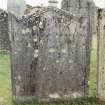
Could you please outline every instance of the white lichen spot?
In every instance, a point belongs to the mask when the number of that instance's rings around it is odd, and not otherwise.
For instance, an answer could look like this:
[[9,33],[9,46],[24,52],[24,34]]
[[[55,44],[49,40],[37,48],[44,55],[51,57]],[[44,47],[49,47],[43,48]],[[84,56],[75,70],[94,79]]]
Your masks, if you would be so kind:
[[70,58],[69,63],[73,63],[73,60],[71,59]]
[[4,17],[7,17],[6,13],[5,15],[4,13]]
[[71,34],[74,34],[76,29],[76,24],[75,23],[71,23],[69,27],[70,27],[70,30]]
[[47,69],[44,67],[43,70],[44,71]]
[[73,98],[80,98],[81,96],[81,94],[76,92],[72,94]]
[[36,53],[38,53],[40,51],[37,49],[33,51]]
[[59,38],[58,34],[57,36],[56,34],[56,38]]
[[14,52],[14,54],[17,54],[17,52]]
[[21,80],[21,76],[19,74],[18,79],[19,80]]
[[56,60],[56,63],[60,63],[60,61],[58,60]]
[[60,95],[57,93],[52,93],[54,94],[49,94],[49,98],[51,98],[55,99],[60,98]]
[[66,53],[66,49],[62,49],[61,51],[62,53]]
[[34,54],[34,58],[38,58],[38,54]]
[[50,53],[54,53],[55,51],[55,49],[54,48],[50,48],[49,51]]
[[41,28],[43,28],[43,23],[41,21],[39,24],[40,29]]
[[65,100],[66,99],[70,98],[70,95],[65,95],[63,96]]
[[33,41],[36,42],[39,40],[36,38],[34,38]]
[[25,34],[26,33],[25,30],[22,30],[22,34]]
[[64,19],[62,17],[61,22],[64,22]]
[[33,30],[36,30],[38,28],[35,26],[33,26]]
[[34,49],[34,58],[37,58],[39,54],[38,55],[39,51],[37,48],[35,51]]
[[43,40],[40,40],[40,44],[44,45],[43,44]]
[[31,33],[31,31],[28,27],[26,30],[26,33]]
[[18,94],[20,91],[20,86],[18,85],[16,85],[16,93]]
[[29,42],[27,47],[29,47],[30,49],[31,45]]

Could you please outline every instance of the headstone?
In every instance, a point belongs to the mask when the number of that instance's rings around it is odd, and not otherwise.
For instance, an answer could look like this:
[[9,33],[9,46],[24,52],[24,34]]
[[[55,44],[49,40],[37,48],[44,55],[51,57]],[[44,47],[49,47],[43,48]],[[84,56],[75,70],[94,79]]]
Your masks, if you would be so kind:
[[9,40],[8,27],[8,15],[5,11],[0,9],[0,50],[6,50],[4,51],[10,50],[10,44]]
[[88,82],[89,60],[88,58],[90,54],[89,39],[90,31],[88,28],[91,29],[89,23],[91,22],[87,19],[83,19],[83,16],[72,14],[70,12],[55,8],[51,7],[47,7],[41,8],[42,7],[37,7],[32,10],[32,12],[23,19],[19,20],[15,17],[11,16],[10,30],[11,28],[11,42],[12,50],[11,48],[12,54],[12,74],[13,92],[14,100],[30,100],[34,99],[43,100],[69,99],[83,97],[87,96],[88,90]]
[[21,18],[24,14],[25,8],[26,6],[25,1],[27,0],[6,0],[8,1],[7,4],[7,11],[13,14],[19,18]]
[[57,7],[58,1],[56,0],[50,0],[48,1],[49,5],[49,6],[53,7]]
[[61,6],[62,8],[63,9],[69,11],[76,14],[82,14],[83,16],[83,14],[88,16],[89,12],[91,15],[95,15],[91,13],[94,13],[95,6],[95,2],[94,4],[93,0],[62,0],[62,1],[61,5],[63,6]]
[[97,87],[97,92],[98,98],[105,100],[105,9],[99,9],[98,12],[98,51],[97,49],[98,53],[98,58],[97,63],[98,61],[98,68],[97,66],[98,70],[97,74],[98,76],[98,77],[97,81],[98,79],[97,84],[98,82]]
[[[79,21],[81,25],[80,24],[80,28],[82,26],[83,29],[85,27],[84,31],[85,35],[87,41],[85,46],[87,50],[86,51],[85,55],[86,59],[85,58],[86,62],[86,69],[85,67],[87,74],[89,74],[90,64],[90,54],[92,42],[92,36],[95,25],[94,27],[94,20],[96,9],[95,5],[93,1],[94,0],[63,0],[62,3],[62,9],[66,10],[67,11],[76,15],[76,16],[80,15],[81,16],[80,21]],[[81,43],[83,42],[78,42]]]

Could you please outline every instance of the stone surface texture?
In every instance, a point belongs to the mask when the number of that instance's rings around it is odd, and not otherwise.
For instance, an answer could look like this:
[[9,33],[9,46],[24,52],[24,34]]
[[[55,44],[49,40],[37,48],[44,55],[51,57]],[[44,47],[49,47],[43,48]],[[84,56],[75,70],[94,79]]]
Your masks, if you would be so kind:
[[[80,23],[80,27],[84,30],[85,33],[86,41],[86,46],[85,44],[86,50],[86,52],[85,55],[86,53],[85,57],[87,57],[82,59],[85,59],[87,63],[86,64],[86,69],[87,75],[89,74],[90,68],[90,54],[92,43],[92,35],[94,31],[95,33],[96,24],[93,22],[96,22],[95,19],[97,8],[96,10],[95,3],[94,4],[93,0],[63,0],[62,3],[61,9],[62,7],[62,9],[70,12],[71,13],[75,14],[77,17],[80,16],[79,23]],[[77,43],[82,43],[81,41]],[[85,31],[84,29],[86,27]],[[88,78],[88,76],[86,77]]]
[[[10,31],[10,35],[12,50],[11,56],[12,65],[13,95],[15,100],[28,100],[33,99],[44,100],[67,99],[83,97],[87,96],[88,90],[88,79],[90,59],[91,38],[92,36],[92,25],[90,17],[91,17],[91,11],[86,11],[86,15],[82,14],[76,14],[75,12],[71,12],[66,10],[50,7],[40,8],[42,7],[37,7],[32,9],[30,13],[23,17],[25,18],[19,20],[14,16],[10,15],[12,16],[9,17],[11,20],[9,24]],[[91,10],[91,7],[88,7],[89,10]],[[76,1],[75,3],[79,4]],[[73,2],[72,5],[74,5]],[[71,4],[70,2],[69,5]]]
[[8,27],[8,14],[4,11],[0,9],[0,50],[9,50],[10,46],[9,47],[10,43],[9,40]]
[[105,10],[103,9],[99,9],[98,12],[98,17],[97,15],[98,19],[98,60],[97,58],[98,65],[98,69],[97,73],[98,79],[97,78],[98,82],[97,80],[98,84],[97,88],[98,98],[104,99],[105,101],[105,51],[104,53],[105,49],[104,51],[105,47]]
[[89,37],[90,39],[89,38],[90,43],[89,41],[90,45],[91,48],[91,44],[92,40],[91,42],[92,38],[92,31],[96,30],[95,29],[94,27],[96,27],[95,22],[94,24],[95,18],[96,13],[95,15],[95,13],[97,10],[95,6],[95,2],[94,4],[93,0],[62,0],[62,4],[61,8],[65,10],[70,12],[71,13],[76,14],[74,15],[79,15],[83,18],[80,20],[81,24],[83,23],[84,24],[86,20],[88,22],[87,27],[88,31],[87,29],[87,35],[89,35],[88,39]]

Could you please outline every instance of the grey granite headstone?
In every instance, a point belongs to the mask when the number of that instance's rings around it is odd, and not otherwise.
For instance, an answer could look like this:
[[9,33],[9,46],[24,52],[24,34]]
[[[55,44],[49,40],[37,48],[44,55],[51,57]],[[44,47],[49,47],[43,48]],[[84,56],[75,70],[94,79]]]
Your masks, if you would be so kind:
[[98,29],[97,27],[98,31],[98,51],[97,49],[98,53],[97,55],[98,55],[97,61],[98,65],[97,69],[98,67],[98,71],[97,74],[98,78],[97,81],[98,79],[97,84],[97,92],[98,98],[102,99],[100,100],[105,100],[105,9],[99,9],[98,12],[98,17],[97,15],[98,19]]
[[4,11],[1,9],[0,10],[0,50],[10,50],[10,44],[9,40],[8,27],[8,14]]
[[11,19],[10,23],[9,23],[12,52],[11,51],[12,69],[12,78],[13,92],[14,100],[30,100],[34,99],[43,100],[47,100],[68,99],[82,97],[83,97],[87,96],[88,90],[88,78],[89,68],[90,46],[90,42],[91,42],[89,37],[93,35],[90,34],[90,22],[88,18],[83,18],[83,16],[73,14],[67,11],[51,7],[46,8],[36,7],[37,8],[33,8],[32,12],[25,17],[25,18],[19,20],[14,16],[11,15],[10,19]]
[[[81,25],[79,26],[85,29],[83,29],[86,36],[86,41],[87,39],[86,45],[85,45],[87,50],[86,53],[85,58],[86,56],[86,63],[87,61],[86,66],[87,64],[86,69],[86,71],[89,75],[90,63],[90,53],[91,49],[92,39],[93,30],[96,29],[93,27],[96,27],[94,23],[95,16],[96,14],[95,15],[96,10],[95,3],[94,4],[93,0],[63,0],[62,3],[62,7],[61,5],[62,9],[63,9],[71,13],[73,13],[77,16],[80,15],[81,17],[79,21]],[[78,42],[81,43],[81,42],[82,41]],[[84,28],[85,27],[87,28]]]

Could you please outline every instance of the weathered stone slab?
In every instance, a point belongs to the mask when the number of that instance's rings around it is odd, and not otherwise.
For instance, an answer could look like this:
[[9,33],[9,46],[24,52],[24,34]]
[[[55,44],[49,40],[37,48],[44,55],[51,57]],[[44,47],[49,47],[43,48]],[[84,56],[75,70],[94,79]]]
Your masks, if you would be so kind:
[[8,14],[4,11],[0,9],[0,50],[9,50],[10,48],[10,47],[9,44],[10,46],[9,40],[8,27]]
[[105,100],[105,49],[104,51],[105,47],[105,10],[103,9],[99,9],[98,12],[98,61],[97,59],[98,63],[98,72],[97,73],[98,77],[97,81],[98,79],[97,83],[98,81],[97,90],[98,98],[103,99]]
[[11,20],[9,25],[12,50],[11,49],[12,56],[11,61],[12,59],[12,72],[13,88],[13,92],[14,100],[19,100],[36,99],[41,100],[64,99],[69,99],[74,98],[83,97],[87,96],[88,90],[88,78],[89,64],[90,62],[88,58],[90,55],[90,42],[91,31],[87,29],[91,29],[89,24],[90,22],[88,18],[83,18],[82,16],[78,15],[74,15],[69,12],[63,10],[52,8],[42,8],[38,7],[33,9],[31,13],[24,18],[20,20],[13,16],[10,17]]
[[[87,64],[86,69],[86,70],[89,75],[90,67],[89,69],[90,65],[89,67],[90,63],[90,54],[91,48],[92,36],[94,28],[95,27],[97,26],[94,26],[94,21],[96,9],[95,5],[93,1],[94,0],[63,0],[62,3],[62,9],[63,9],[69,12],[74,14],[78,17],[79,14],[81,17],[79,21],[80,23],[80,27],[83,28],[84,32],[86,36],[86,41],[87,39],[86,46],[85,44],[87,51],[86,49],[86,54],[85,56],[87,60],[86,66]],[[78,42],[81,43],[81,42],[82,41]]]

